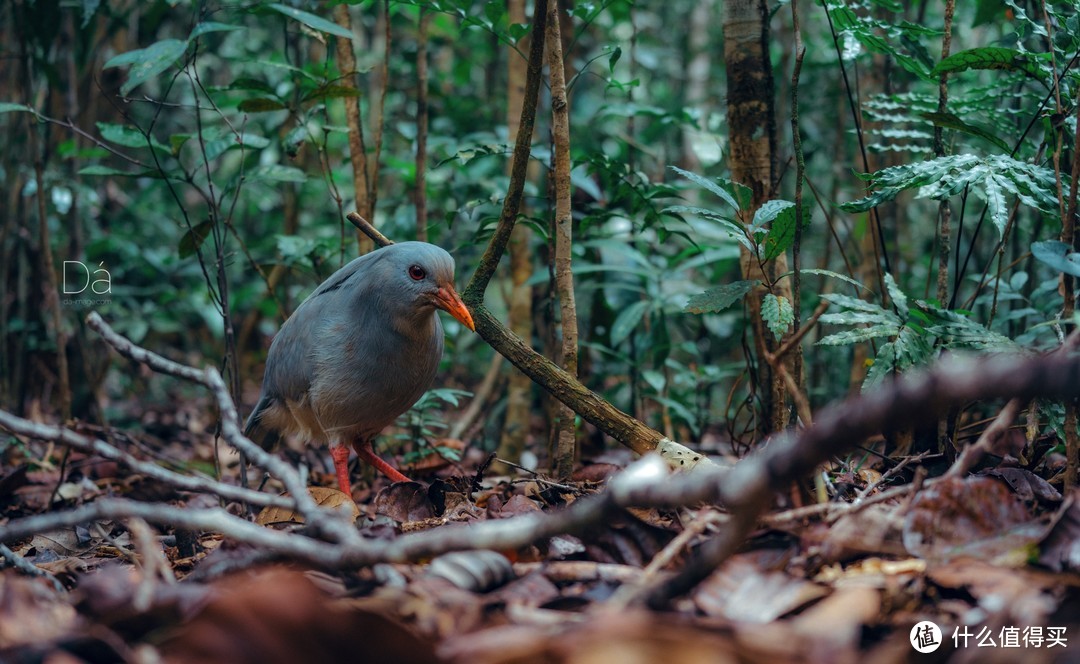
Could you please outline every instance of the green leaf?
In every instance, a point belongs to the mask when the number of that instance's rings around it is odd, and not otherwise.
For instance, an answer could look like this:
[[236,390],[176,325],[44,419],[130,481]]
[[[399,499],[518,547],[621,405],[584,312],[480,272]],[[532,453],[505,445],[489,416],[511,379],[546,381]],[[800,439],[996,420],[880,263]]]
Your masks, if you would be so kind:
[[750,226],[752,230],[764,229],[766,224],[773,221],[782,213],[789,208],[793,208],[795,204],[793,202],[784,200],[769,200],[762,204],[755,213]]
[[1080,253],[1073,252],[1072,248],[1069,244],[1058,241],[1043,241],[1032,243],[1031,250],[1034,257],[1058,271],[1074,276],[1080,277]]
[[662,212],[667,213],[681,214],[684,213],[702,216],[718,224],[733,237],[751,252],[755,251],[755,247],[752,241],[747,235],[743,227],[739,224],[713,211],[702,208],[690,206],[677,205],[665,208]]
[[221,137],[206,140],[204,147],[206,161],[213,161],[229,150],[238,149],[242,147],[247,150],[256,150],[265,148],[270,145],[270,140],[262,136],[250,134],[245,134],[239,136],[229,133]]
[[1002,47],[978,47],[953,54],[943,60],[931,71],[931,75],[936,77],[946,73],[956,73],[971,69],[990,70],[1004,70],[1020,72],[1040,80],[1044,78],[1044,72],[1032,54]]
[[[811,274],[833,278],[840,280],[872,293],[872,291],[859,281],[847,276],[830,270],[813,268],[805,268],[799,270],[800,274]],[[777,280],[793,275],[795,271],[790,271],[777,277]]]
[[823,314],[820,318],[820,322],[828,324],[845,325],[859,325],[863,324],[876,325],[887,325],[898,326],[899,321],[895,315],[890,312],[873,313],[852,311],[843,311],[843,312]]
[[531,28],[530,24],[509,24],[509,33],[511,38],[515,43],[519,41],[524,37],[529,34]]
[[1008,218],[1005,193],[1014,195],[1024,204],[1049,213],[1057,210],[1056,180],[1053,171],[1042,166],[1017,160],[1007,155],[997,154],[983,157],[967,154],[945,156],[920,162],[887,168],[874,173],[869,179],[878,190],[866,198],[842,204],[841,208],[849,212],[861,212],[893,199],[902,191],[919,187],[918,197],[944,201],[968,188],[984,188],[993,223],[1002,235]]
[[930,121],[936,126],[963,132],[986,140],[1005,152],[1010,152],[1011,148],[995,133],[977,126],[966,123],[956,115],[952,113],[922,112],[917,115]]
[[301,170],[297,168],[278,164],[257,167],[249,172],[246,177],[251,180],[274,182],[288,182],[301,183],[307,181],[307,175]]
[[489,0],[484,7],[484,14],[489,26],[493,28],[499,24],[506,13],[506,8],[505,3],[501,0]]
[[127,52],[114,57],[105,63],[104,68],[130,65],[127,79],[121,88],[121,94],[126,95],[135,87],[165,71],[170,67],[186,52],[188,45],[188,40],[165,39],[145,48]]
[[267,83],[258,79],[247,77],[239,77],[229,84],[228,88],[231,90],[249,90],[263,92],[273,95],[273,88]]
[[212,227],[213,222],[209,219],[201,222],[187,231],[179,243],[178,250],[180,258],[187,258],[195,254],[208,236]]
[[0,114],[12,112],[29,112],[34,113],[33,109],[26,104],[22,104],[7,102],[0,102]]
[[617,63],[621,57],[622,53],[621,47],[616,47],[611,53],[609,57],[608,63],[609,67],[609,71],[613,73]]
[[791,302],[783,297],[779,297],[772,293],[767,293],[762,300],[761,316],[777,341],[781,340],[784,334],[794,322],[794,312]]
[[999,236],[1003,238],[1008,222],[1009,212],[1003,190],[1009,188],[1008,183],[1004,183],[998,175],[990,174],[984,182],[986,200],[992,223],[999,232]]
[[877,325],[869,328],[860,328],[839,332],[822,338],[816,343],[819,345],[846,345],[866,341],[877,338],[890,338],[896,336],[901,328],[897,325]]
[[146,175],[143,173],[137,173],[124,171],[114,168],[101,165],[92,165],[81,168],[79,171],[79,175],[101,176],[118,176],[133,177]]
[[873,313],[884,312],[885,310],[877,304],[872,303],[850,296],[833,293],[821,294],[822,299],[842,307],[848,309]]
[[347,30],[333,22],[313,14],[277,3],[272,3],[267,6],[317,31],[334,35],[340,37],[355,40],[355,36],[351,31]]
[[193,137],[192,135],[187,133],[178,133],[170,136],[169,140],[172,156],[178,156],[184,144]]
[[210,22],[202,22],[196,25],[189,37],[189,41],[211,32],[232,31],[242,30],[246,27],[241,26],[209,21]]
[[901,318],[906,318],[909,310],[908,305],[907,296],[899,287],[896,283],[891,274],[887,273],[884,276],[885,285],[889,295]]
[[737,211],[741,209],[735,198],[729,192],[716,182],[704,177],[675,166],[668,166],[673,170],[698,185],[716,195]]
[[[788,249],[794,242],[796,228],[795,207],[794,202],[782,201],[767,201],[758,211],[759,214],[768,207],[768,212],[763,216],[772,223],[763,243],[765,251],[763,257],[765,261],[773,260]],[[758,216],[756,212],[754,223],[758,224]]]
[[716,313],[725,309],[738,301],[755,286],[760,282],[756,280],[743,280],[711,288],[699,294],[691,296],[684,308],[684,312],[696,314]]
[[253,98],[241,101],[237,107],[239,111],[247,113],[257,113],[283,110],[288,107],[278,100],[266,98]]
[[97,127],[103,138],[112,143],[126,147],[135,148],[145,148],[150,146],[164,153],[171,153],[171,149],[162,144],[152,137],[147,138],[141,131],[129,126],[102,122],[98,122]]
[[302,101],[309,101],[323,99],[351,97],[361,97],[360,91],[353,87],[342,85],[327,85],[316,89],[303,96]]
[[641,321],[648,308],[652,305],[652,301],[648,300],[641,300],[633,303],[621,311],[612,324],[611,333],[611,345],[616,346],[628,337]]

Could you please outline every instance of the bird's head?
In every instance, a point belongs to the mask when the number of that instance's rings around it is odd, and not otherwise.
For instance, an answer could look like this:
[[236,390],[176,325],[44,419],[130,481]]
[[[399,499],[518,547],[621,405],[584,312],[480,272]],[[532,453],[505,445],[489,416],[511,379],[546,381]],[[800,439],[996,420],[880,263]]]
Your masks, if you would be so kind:
[[379,253],[386,252],[383,275],[388,281],[379,288],[390,288],[403,295],[400,302],[421,311],[428,311],[432,308],[442,309],[474,332],[475,326],[472,317],[454,287],[454,260],[446,251],[434,245],[422,242],[400,242],[381,249]]

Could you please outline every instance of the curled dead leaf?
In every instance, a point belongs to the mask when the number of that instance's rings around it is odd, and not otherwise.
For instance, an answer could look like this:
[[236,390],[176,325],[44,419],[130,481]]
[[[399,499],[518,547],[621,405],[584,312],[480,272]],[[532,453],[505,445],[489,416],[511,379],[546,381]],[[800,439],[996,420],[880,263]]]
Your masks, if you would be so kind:
[[[318,506],[334,509],[340,509],[344,505],[350,508],[351,515],[354,520],[360,516],[361,512],[351,497],[337,489],[325,487],[309,487],[308,491],[312,498]],[[269,527],[304,523],[304,517],[292,509],[280,507],[268,506],[259,513],[256,519],[256,524]]]

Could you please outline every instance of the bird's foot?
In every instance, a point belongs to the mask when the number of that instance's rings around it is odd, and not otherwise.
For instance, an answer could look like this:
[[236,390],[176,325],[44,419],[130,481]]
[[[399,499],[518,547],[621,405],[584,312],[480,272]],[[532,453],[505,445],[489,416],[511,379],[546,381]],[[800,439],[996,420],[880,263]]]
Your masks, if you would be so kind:
[[340,490],[348,496],[352,496],[348,469],[349,449],[346,445],[339,445],[330,447],[330,453],[333,461]]
[[354,448],[361,459],[372,466],[379,472],[394,482],[408,482],[410,480],[395,468],[373,452],[372,446],[370,441],[354,442]]

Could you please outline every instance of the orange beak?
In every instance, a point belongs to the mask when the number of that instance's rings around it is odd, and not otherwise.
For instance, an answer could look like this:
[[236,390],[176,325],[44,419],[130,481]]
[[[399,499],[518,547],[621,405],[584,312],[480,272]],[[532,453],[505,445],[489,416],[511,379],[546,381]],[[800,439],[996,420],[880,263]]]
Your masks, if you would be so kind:
[[469,329],[475,332],[475,327],[474,322],[470,313],[452,285],[440,286],[435,294],[435,305],[448,313]]

